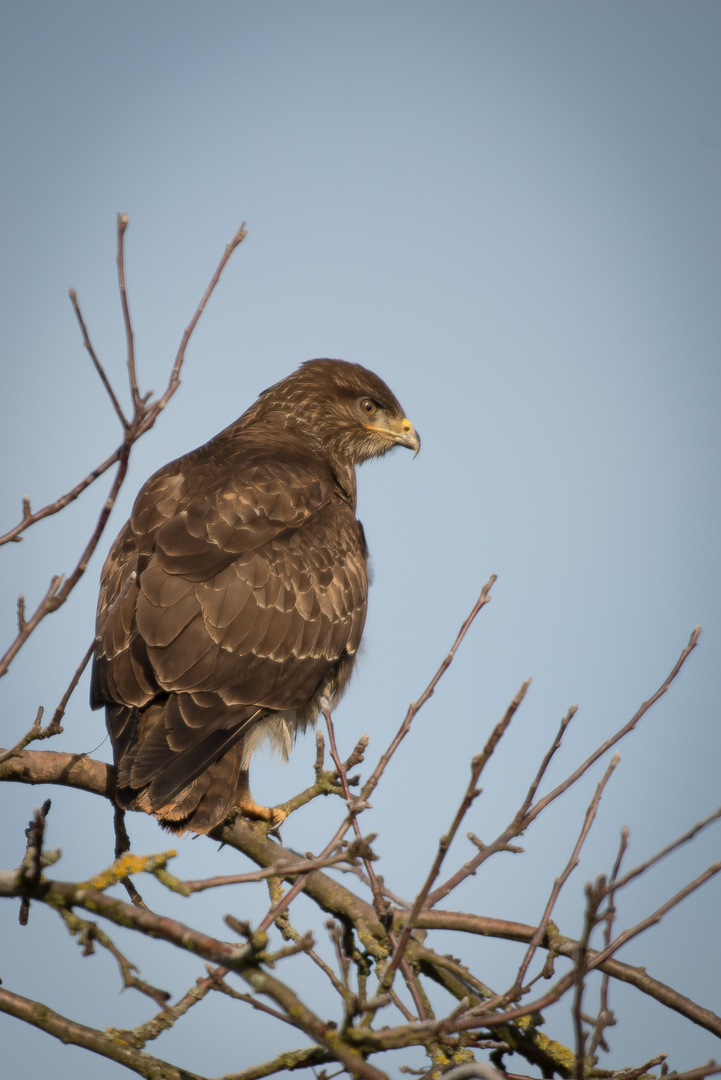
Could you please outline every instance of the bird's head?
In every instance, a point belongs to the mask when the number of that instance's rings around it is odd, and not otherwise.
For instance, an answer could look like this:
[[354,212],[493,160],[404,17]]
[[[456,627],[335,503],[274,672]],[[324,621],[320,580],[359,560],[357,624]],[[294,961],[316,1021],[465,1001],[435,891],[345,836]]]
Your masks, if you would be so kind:
[[385,383],[372,372],[360,365],[333,359],[315,359],[305,363],[295,372],[263,393],[258,403],[259,414],[270,419],[273,414],[281,413],[285,428],[299,428],[325,452],[356,465],[384,454],[396,446],[406,446],[417,454],[420,448],[420,438],[396,398]]

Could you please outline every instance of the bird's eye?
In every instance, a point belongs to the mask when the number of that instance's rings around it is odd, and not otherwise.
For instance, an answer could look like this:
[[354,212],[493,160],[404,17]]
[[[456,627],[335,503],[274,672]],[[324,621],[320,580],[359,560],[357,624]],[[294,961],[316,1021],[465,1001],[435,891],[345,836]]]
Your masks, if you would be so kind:
[[371,416],[375,414],[377,410],[376,404],[370,399],[363,399],[361,403],[361,409],[367,416]]

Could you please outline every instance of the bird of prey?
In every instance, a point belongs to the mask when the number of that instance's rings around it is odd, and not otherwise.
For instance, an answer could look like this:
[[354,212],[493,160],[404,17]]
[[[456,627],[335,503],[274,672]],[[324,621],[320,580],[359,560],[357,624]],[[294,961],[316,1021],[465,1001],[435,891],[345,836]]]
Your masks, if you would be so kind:
[[365,623],[368,591],[367,550],[363,529],[356,517],[356,466],[399,445],[419,452],[420,438],[385,382],[364,367],[336,359],[311,360],[270,388],[235,422],[204,445],[160,469],[141,489],[128,521],[113,544],[102,573],[91,694],[92,707],[104,707],[117,769],[117,804],[152,814],[170,831],[206,833],[222,823],[232,808],[277,825],[285,815],[281,809],[257,806],[250,793],[247,770],[253,749],[267,738],[286,757],[297,733],[316,721],[322,699],[336,701],[349,680]]

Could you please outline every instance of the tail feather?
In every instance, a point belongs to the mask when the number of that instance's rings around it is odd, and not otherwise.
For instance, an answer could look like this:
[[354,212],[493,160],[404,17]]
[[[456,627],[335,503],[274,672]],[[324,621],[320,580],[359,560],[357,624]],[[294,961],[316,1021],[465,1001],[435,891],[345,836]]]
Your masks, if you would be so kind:
[[229,721],[235,721],[232,727],[217,728],[206,733],[196,729],[194,741],[175,737],[182,726],[178,695],[170,694],[163,700],[156,700],[144,709],[107,704],[106,721],[112,739],[117,772],[117,802],[125,808],[143,810],[158,817],[167,827],[180,832],[190,829],[207,833],[226,817],[233,803],[243,763],[243,738],[268,711],[250,707],[228,709]]

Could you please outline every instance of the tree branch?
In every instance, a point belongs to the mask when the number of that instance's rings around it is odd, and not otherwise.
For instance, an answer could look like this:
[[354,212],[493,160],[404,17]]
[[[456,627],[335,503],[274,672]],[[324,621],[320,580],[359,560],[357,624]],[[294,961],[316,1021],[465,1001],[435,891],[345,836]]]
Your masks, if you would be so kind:
[[78,1046],[115,1061],[149,1080],[205,1080],[200,1076],[149,1055],[143,1051],[125,1045],[111,1034],[78,1023],[52,1010],[44,1004],[0,988],[0,1010],[42,1030],[63,1042]]
[[419,699],[410,705],[404,720],[390,745],[379,761],[373,773],[363,787],[360,798],[367,802],[378,783],[388,763],[402,741],[408,733],[414,717],[433,694],[438,683],[451,664],[458,649],[476,617],[483,607],[490,602],[490,591],[497,578],[494,573],[484,586],[479,597],[470,613],[462,625],[450,650]]

